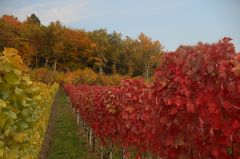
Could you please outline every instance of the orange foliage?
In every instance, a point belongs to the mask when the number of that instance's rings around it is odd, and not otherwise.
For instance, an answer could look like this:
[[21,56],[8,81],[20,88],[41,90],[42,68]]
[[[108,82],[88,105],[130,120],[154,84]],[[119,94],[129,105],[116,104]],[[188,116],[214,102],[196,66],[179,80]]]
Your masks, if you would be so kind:
[[21,23],[18,19],[19,18],[12,16],[14,15],[3,15],[2,18],[4,21],[10,24],[16,26],[14,27],[19,27]]

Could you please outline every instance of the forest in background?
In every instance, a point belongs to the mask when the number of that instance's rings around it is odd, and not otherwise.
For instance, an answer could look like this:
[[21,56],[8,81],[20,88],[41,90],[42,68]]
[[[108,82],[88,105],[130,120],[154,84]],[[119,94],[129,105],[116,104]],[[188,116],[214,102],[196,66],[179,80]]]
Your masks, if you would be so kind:
[[136,39],[131,38],[127,36],[125,37],[120,33],[114,31],[110,33],[105,29],[100,29],[91,31],[87,31],[80,29],[75,29],[64,26],[60,21],[51,22],[48,26],[42,25],[40,19],[35,14],[31,14],[22,22],[12,15],[3,15],[0,19],[0,52],[6,47],[12,47],[18,49],[20,54],[28,66],[35,69],[44,67],[54,70],[52,71],[69,72],[91,68],[94,72],[98,73],[98,72],[109,75],[115,74],[131,76],[133,77],[138,76],[143,76],[147,79],[152,75],[155,69],[159,64],[160,59],[163,53],[163,46],[159,41],[155,41],[141,32]]

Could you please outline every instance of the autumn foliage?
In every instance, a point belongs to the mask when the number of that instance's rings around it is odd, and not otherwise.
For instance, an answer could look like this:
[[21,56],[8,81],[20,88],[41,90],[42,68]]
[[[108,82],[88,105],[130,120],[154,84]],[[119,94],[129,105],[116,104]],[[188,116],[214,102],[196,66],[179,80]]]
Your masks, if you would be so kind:
[[59,71],[63,72],[67,72],[91,68],[96,73],[101,72],[109,75],[116,74],[132,76],[139,76],[143,75],[149,79],[158,65],[163,51],[163,45],[160,41],[152,39],[143,33],[140,33],[137,38],[131,38],[128,36],[124,36],[120,33],[115,31],[111,32],[111,33],[105,29],[99,29],[91,31],[86,31],[82,29],[75,29],[64,26],[60,21],[51,22],[47,25],[43,25],[38,17],[33,13],[23,21],[19,21],[18,18],[11,15],[6,15],[0,16],[0,51],[4,50],[4,47],[10,47],[18,49],[23,60],[31,69],[40,69],[43,67],[54,70],[54,74],[44,82],[52,81],[52,77],[55,76],[55,72]]
[[207,158],[225,159],[240,158],[240,61],[240,55],[236,53],[230,38],[224,38],[217,43],[211,44],[206,44],[200,43],[194,46],[184,46],[180,47],[174,52],[166,53],[161,64],[155,74],[154,81],[150,84],[145,84],[143,80],[127,80],[123,81],[122,85],[113,87],[104,86],[72,85],[65,85],[65,90],[70,98],[73,105],[78,111],[81,117],[93,130],[95,135],[100,138],[103,144],[113,143],[127,149],[134,148],[138,153],[136,157],[140,157],[145,152],[150,152],[156,156],[172,159],[193,159],[209,159]]

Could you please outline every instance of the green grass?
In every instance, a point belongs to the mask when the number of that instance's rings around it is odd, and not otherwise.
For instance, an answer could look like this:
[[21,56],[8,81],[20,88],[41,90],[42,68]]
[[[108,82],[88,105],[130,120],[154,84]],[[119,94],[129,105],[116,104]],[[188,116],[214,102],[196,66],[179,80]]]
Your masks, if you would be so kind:
[[[73,111],[70,105],[69,101],[67,97],[62,89],[61,88],[57,94],[56,93],[55,104],[56,108],[54,114],[54,118],[53,123],[51,123],[54,129],[51,135],[51,143],[49,147],[50,147],[48,151],[48,157],[45,159],[95,159],[100,158],[100,154],[99,150],[100,150],[99,144],[96,144],[96,148],[95,148],[97,152],[93,153],[91,150],[93,149],[87,144],[87,137],[82,128],[80,128],[80,125],[77,125],[76,119],[72,111]],[[116,149],[114,153],[113,154],[113,159],[120,159],[121,154],[120,156],[119,150],[121,149]]]
[[56,98],[57,109],[56,110],[56,119],[54,125],[54,130],[52,138],[52,143],[50,146],[49,152],[48,159],[91,159],[95,158],[91,153],[86,142],[86,138],[82,137],[79,132],[79,125],[77,125],[76,120],[73,115],[72,110],[70,106],[70,104],[63,90],[60,90],[57,95]]

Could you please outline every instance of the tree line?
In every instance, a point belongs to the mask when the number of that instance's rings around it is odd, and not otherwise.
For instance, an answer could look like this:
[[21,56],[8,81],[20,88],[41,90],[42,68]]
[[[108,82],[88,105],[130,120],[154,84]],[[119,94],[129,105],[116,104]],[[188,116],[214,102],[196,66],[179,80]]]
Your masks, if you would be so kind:
[[136,76],[143,75],[147,78],[151,75],[159,63],[163,50],[163,46],[159,41],[155,41],[141,32],[136,39],[131,38],[115,31],[110,33],[105,29],[99,29],[91,31],[87,31],[80,29],[73,29],[65,26],[59,21],[51,22],[48,26],[43,25],[35,14],[30,14],[24,21],[20,21],[12,15],[3,15],[0,19],[0,51],[4,49],[4,47],[12,47],[18,49],[25,63],[32,68],[47,67],[51,68],[55,71],[72,71],[88,67],[97,72],[103,72],[106,74],[114,74],[116,73],[124,75]]

